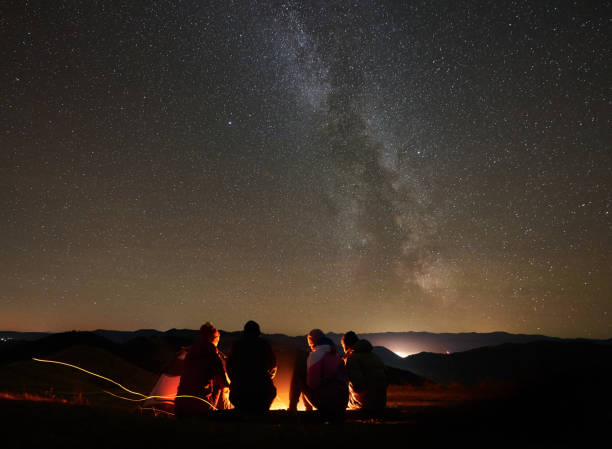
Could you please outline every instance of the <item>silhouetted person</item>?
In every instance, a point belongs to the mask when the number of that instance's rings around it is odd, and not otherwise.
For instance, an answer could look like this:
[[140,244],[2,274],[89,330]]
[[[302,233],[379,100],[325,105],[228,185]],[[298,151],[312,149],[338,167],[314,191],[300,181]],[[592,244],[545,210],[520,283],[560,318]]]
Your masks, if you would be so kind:
[[262,412],[268,410],[276,395],[276,389],[273,382],[277,367],[274,354],[269,344],[261,336],[259,325],[255,321],[250,321],[245,324],[242,338],[232,345],[227,360],[227,369],[230,380],[230,400],[237,410],[249,412]]
[[306,380],[305,385],[298,386],[299,379],[295,379],[297,385],[292,385],[294,390],[290,396],[290,408],[298,405],[295,399],[300,397],[295,390],[300,387],[308,402],[318,409],[324,418],[337,419],[342,419],[348,403],[348,382],[344,363],[337,353],[335,346],[331,340],[327,338],[320,329],[314,329],[309,332],[307,339],[311,351],[306,362]]
[[387,379],[384,365],[380,358],[372,351],[373,347],[368,340],[359,339],[353,331],[349,331],[342,338],[341,343],[345,353],[344,358],[346,365],[349,382],[350,397],[349,402],[349,409],[361,409],[372,412],[379,412],[385,409],[386,403]]
[[[215,408],[223,389],[227,387],[228,383],[223,364],[216,347],[219,341],[220,335],[211,323],[206,323],[200,329],[200,336],[188,350],[185,357],[184,370],[180,380],[175,401],[175,412],[178,417],[196,416],[207,413]],[[190,397],[179,397],[183,395],[194,396],[205,400],[206,402]]]

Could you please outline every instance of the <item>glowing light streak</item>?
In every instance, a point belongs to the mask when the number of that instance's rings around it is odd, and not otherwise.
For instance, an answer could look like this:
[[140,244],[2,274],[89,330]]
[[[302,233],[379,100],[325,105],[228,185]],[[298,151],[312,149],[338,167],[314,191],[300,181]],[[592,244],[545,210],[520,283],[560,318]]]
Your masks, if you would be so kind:
[[175,416],[175,414],[170,412],[152,407],[140,407],[140,410],[150,410],[154,412],[155,414],[160,413],[164,413],[171,416]]
[[209,405],[214,410],[218,410],[210,402],[200,397],[189,395],[180,395],[172,396],[174,395],[158,396],[148,396],[138,392],[131,390],[112,379],[91,371],[87,370],[76,365],[71,364],[59,361],[32,358],[34,361],[61,365],[73,368],[91,375],[102,379],[114,384],[130,394],[136,395],[142,397],[139,399],[132,399],[123,397],[104,390],[104,392],[118,398],[130,401],[139,402],[143,402],[149,399],[164,399],[173,400],[177,398],[190,398],[199,400]]
[[[103,391],[108,394],[117,398],[133,402],[143,402],[149,399],[164,399],[172,401],[176,398],[190,398],[199,400],[205,403],[210,406],[214,410],[218,410],[212,404],[203,398],[191,395],[180,395],[172,396],[174,395],[158,396],[160,395],[145,396],[142,398],[137,399],[127,398],[113,393],[106,390]],[[142,409],[148,409],[147,407]]]
[[111,379],[101,375],[85,369],[78,366],[63,362],[57,361],[34,358],[31,359],[38,362],[56,364],[70,367],[81,371],[93,376],[100,378],[116,385],[128,393],[143,397],[147,397],[144,394],[130,390],[119,383]]
[[115,394],[109,391],[105,390],[103,390],[104,392],[105,393],[116,398],[128,401],[135,402],[141,402],[146,400],[148,398],[141,398],[137,399],[129,398]]

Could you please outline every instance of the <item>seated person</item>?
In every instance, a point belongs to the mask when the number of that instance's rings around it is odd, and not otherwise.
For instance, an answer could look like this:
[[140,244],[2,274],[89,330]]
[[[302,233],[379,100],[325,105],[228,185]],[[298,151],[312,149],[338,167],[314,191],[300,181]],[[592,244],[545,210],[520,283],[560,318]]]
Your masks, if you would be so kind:
[[200,336],[187,351],[184,363],[184,368],[179,384],[175,401],[175,412],[178,417],[184,417],[201,415],[215,409],[220,396],[223,390],[228,387],[228,383],[223,364],[216,347],[219,341],[220,335],[217,329],[209,322],[200,327]]
[[254,321],[250,321],[245,324],[242,338],[232,345],[227,360],[227,368],[230,381],[230,401],[238,411],[261,412],[268,410],[277,394],[273,381],[277,368],[275,356],[268,342],[261,338],[260,326]]
[[320,329],[312,329],[307,338],[311,351],[306,361],[306,371],[305,382],[300,382],[299,375],[292,378],[292,390],[290,394],[290,410],[295,410],[300,392],[304,395],[307,401],[325,415],[332,417],[344,415],[348,401],[348,389],[347,378],[343,361],[337,354],[334,343],[327,338]]
[[387,382],[385,368],[384,364],[376,354],[372,352],[372,346],[368,340],[360,340],[353,331],[349,331],[342,338],[341,343],[345,353],[344,357],[346,365],[349,382],[349,390],[350,394],[349,405],[349,409],[360,409],[377,412],[384,410],[386,403],[386,398]]

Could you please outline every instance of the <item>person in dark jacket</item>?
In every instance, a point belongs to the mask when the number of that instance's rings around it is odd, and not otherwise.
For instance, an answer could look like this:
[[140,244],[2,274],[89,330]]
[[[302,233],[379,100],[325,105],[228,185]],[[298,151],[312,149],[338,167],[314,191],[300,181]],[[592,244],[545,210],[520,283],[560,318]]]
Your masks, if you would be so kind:
[[268,342],[262,339],[259,325],[255,321],[250,321],[245,324],[242,338],[232,345],[227,360],[227,369],[230,381],[230,401],[237,410],[254,413],[262,412],[268,410],[277,394],[273,381],[277,368],[275,356]]
[[342,338],[341,343],[345,352],[344,358],[346,365],[349,382],[349,390],[350,394],[349,409],[361,409],[372,412],[379,412],[385,409],[386,403],[387,379],[384,365],[380,358],[372,351],[372,346],[369,341],[359,339],[353,331],[349,331]]
[[211,323],[205,323],[200,330],[200,336],[188,350],[185,357],[184,368],[179,384],[175,401],[175,412],[178,417],[187,417],[205,414],[215,409],[223,390],[229,386],[222,360],[217,350],[220,334]]

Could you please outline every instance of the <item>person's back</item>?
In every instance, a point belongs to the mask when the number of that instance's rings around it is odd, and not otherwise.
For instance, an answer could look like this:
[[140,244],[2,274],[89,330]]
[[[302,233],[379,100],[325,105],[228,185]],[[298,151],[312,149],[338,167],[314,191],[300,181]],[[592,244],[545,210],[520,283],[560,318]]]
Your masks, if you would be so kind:
[[372,345],[366,340],[359,340],[352,346],[352,350],[347,358],[346,364],[350,387],[352,391],[351,400],[351,408],[359,408],[370,411],[379,411],[384,409],[386,405],[386,398],[387,382],[385,368],[384,364],[376,354],[372,352]]
[[348,332],[341,341],[346,353],[345,357],[350,390],[350,408],[357,409],[363,409],[369,411],[380,411],[384,409],[386,405],[386,399],[387,381],[385,367],[381,359],[373,352],[373,348],[369,341],[358,339],[354,332]]
[[[222,362],[217,352],[216,346],[219,336],[218,331],[211,325],[207,324],[201,327],[200,336],[188,350],[185,357],[184,368],[179,384],[175,401],[175,413],[180,417],[203,414],[215,408],[218,397],[223,388],[227,386],[227,382]],[[205,399],[203,401],[195,398]]]
[[312,350],[307,359],[307,377],[306,381],[308,389],[307,397],[319,411],[325,414],[340,416],[344,414],[348,401],[348,383],[344,363],[338,355],[332,342],[320,330],[316,329],[310,332],[308,338]]
[[259,325],[251,321],[246,324],[242,339],[233,344],[227,359],[227,368],[230,381],[230,402],[239,410],[258,412],[268,410],[276,395],[276,389],[272,380],[276,371],[276,360],[269,344],[260,337]]

